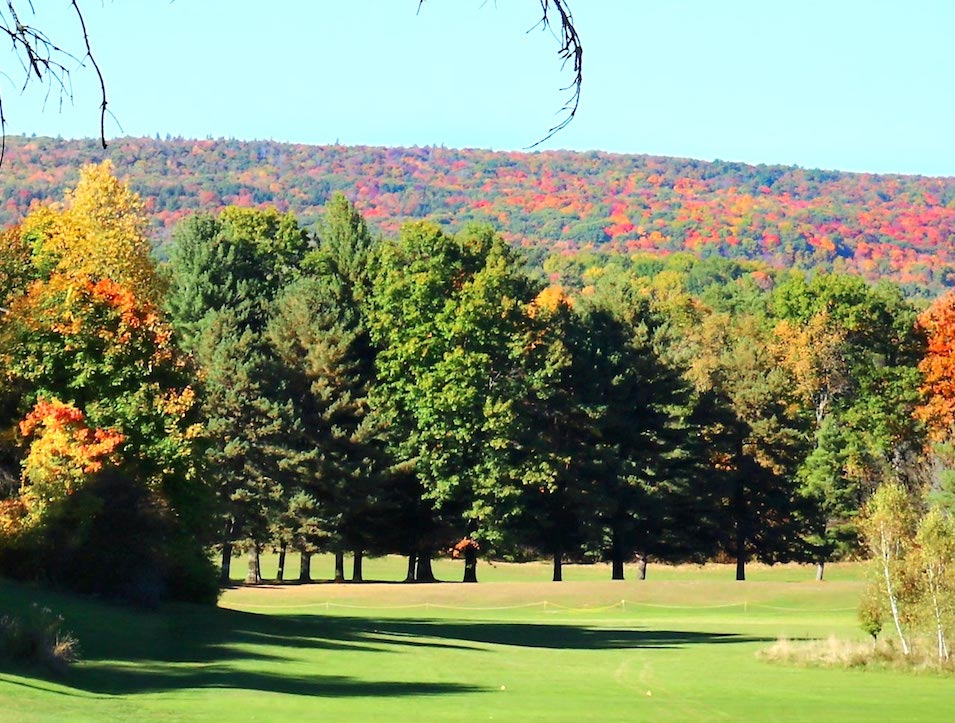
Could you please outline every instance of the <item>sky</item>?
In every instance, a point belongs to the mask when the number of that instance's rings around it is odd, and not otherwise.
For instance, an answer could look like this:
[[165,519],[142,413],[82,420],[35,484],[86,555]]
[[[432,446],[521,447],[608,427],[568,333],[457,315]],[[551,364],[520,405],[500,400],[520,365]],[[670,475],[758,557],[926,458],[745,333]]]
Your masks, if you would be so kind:
[[[571,76],[557,58],[557,37],[535,26],[540,17],[540,0],[426,0],[419,12],[417,0],[83,0],[91,44],[106,79],[109,110],[107,136],[263,139],[312,144],[419,146],[521,150],[537,142],[560,118]],[[571,125],[537,148],[610,151],[870,172],[955,176],[955,3],[950,0],[568,0],[584,47],[584,83],[579,112]],[[45,99],[38,85],[21,94],[22,72],[10,53],[0,76],[0,87],[9,133],[93,138],[99,131],[96,77],[79,67],[73,73],[73,102],[59,106],[55,95]],[[55,40],[72,49],[82,40],[66,2],[43,4],[48,15],[28,16]]]

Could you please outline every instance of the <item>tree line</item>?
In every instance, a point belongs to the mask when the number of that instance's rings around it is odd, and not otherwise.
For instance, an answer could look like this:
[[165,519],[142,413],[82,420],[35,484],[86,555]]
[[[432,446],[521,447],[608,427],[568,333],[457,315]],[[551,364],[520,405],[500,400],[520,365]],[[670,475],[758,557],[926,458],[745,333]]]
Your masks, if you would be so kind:
[[[915,501],[949,495],[948,430],[952,429],[950,297],[920,311],[893,283],[868,284],[857,276],[780,271],[726,259],[619,254],[587,267],[557,256],[535,266],[487,226],[468,226],[454,235],[432,222],[408,222],[394,238],[377,238],[353,203],[336,194],[313,232],[285,212],[237,207],[189,216],[176,227],[163,264],[151,257],[144,204],[103,165],[86,167],[63,203],[38,206],[0,238],[0,352],[4,359],[0,406],[0,571],[130,600],[214,599],[238,551],[248,554],[248,582],[260,581],[259,554],[266,548],[279,550],[279,578],[312,579],[311,555],[335,552],[335,579],[344,580],[345,553],[353,554],[352,579],[360,580],[363,554],[406,554],[409,581],[432,581],[431,559],[448,551],[463,558],[465,580],[476,581],[478,557],[550,557],[558,581],[564,560],[609,560],[614,580],[635,560],[642,578],[648,562],[734,560],[741,580],[749,561],[811,560],[819,565],[864,551],[859,513],[880,484],[898,484]],[[288,550],[299,552],[300,570],[284,569]]]

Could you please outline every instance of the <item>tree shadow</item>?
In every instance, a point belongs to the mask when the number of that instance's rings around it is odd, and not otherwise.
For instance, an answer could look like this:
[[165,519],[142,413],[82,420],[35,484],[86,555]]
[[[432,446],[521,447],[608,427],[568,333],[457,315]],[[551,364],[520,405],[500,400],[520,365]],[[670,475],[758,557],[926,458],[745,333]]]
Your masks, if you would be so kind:
[[340,618],[341,626],[350,638],[358,639],[372,631],[377,635],[389,635],[390,639],[406,637],[457,641],[453,647],[460,647],[463,643],[571,650],[665,649],[705,644],[772,642],[772,638],[744,636],[738,634],[625,628],[593,627],[567,624],[476,621],[451,621],[432,619],[390,619]]
[[189,688],[228,688],[318,697],[441,695],[475,692],[484,689],[467,684],[372,680],[329,674],[291,674],[283,670],[283,663],[298,663],[306,649],[379,653],[398,645],[405,647],[461,647],[450,642],[437,644],[419,640],[395,641],[377,630],[348,619],[316,615],[267,615],[224,609],[211,609],[184,605],[168,607],[162,614],[116,611],[118,616],[98,615],[70,623],[74,633],[83,642],[82,662],[57,681],[87,695],[123,695]]
[[479,655],[494,655],[496,646],[585,650],[665,649],[705,644],[748,643],[770,639],[718,633],[599,627],[568,624],[483,621],[453,621],[425,618],[375,618],[333,615],[268,615],[224,609],[213,610],[184,606],[160,615],[141,614],[143,624],[122,631],[95,629],[116,623],[101,615],[77,628],[76,633],[91,644],[83,650],[84,663],[74,668],[62,682],[88,694],[120,695],[188,688],[228,688],[254,690],[305,696],[375,696],[442,695],[479,692],[485,688],[465,684],[368,680],[336,675],[284,673],[282,663],[298,661],[305,650],[380,652],[409,652],[422,647],[474,650]]

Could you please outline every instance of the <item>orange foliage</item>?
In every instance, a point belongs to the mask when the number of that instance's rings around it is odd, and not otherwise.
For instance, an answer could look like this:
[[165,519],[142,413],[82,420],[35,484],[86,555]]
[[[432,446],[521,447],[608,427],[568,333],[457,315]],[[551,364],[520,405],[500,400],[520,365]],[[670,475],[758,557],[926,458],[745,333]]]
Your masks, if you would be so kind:
[[916,416],[929,425],[933,438],[940,440],[950,437],[955,429],[955,293],[950,292],[937,300],[919,316],[919,324],[928,336],[928,349],[919,366],[924,378],[922,388],[924,403],[916,409]]
[[[80,470],[85,475],[94,474],[103,468],[104,461],[109,459],[125,440],[124,435],[114,430],[92,429],[85,424],[83,412],[72,405],[55,399],[46,401],[41,398],[19,426],[21,435],[34,438],[25,468],[25,474],[31,465],[31,457],[38,452],[57,460],[57,464],[66,464]],[[48,464],[39,460],[33,460],[33,464]]]
[[551,285],[542,290],[537,296],[532,303],[530,312],[531,316],[536,316],[537,310],[543,310],[549,312],[553,312],[562,306],[569,307],[573,305],[571,300],[566,294],[560,285]]
[[125,436],[115,430],[93,429],[86,425],[82,411],[72,405],[55,399],[47,400],[41,399],[18,427],[23,437],[33,437],[24,463],[19,497],[0,506],[0,531],[8,534],[40,524],[51,509],[73,494],[108,463],[115,463],[117,450],[125,440]]

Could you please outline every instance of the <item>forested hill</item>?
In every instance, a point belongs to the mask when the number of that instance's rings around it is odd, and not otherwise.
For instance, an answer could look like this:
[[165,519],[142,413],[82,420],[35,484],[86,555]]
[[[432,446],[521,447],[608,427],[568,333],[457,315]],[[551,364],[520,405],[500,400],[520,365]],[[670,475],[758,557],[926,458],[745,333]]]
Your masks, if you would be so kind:
[[616,251],[691,252],[763,260],[775,266],[818,267],[857,272],[871,279],[888,276],[911,289],[934,290],[955,284],[955,179],[862,174],[594,152],[500,152],[435,148],[395,148],[295,145],[264,141],[120,139],[104,152],[92,141],[66,141],[43,138],[10,138],[0,177],[0,223],[13,224],[36,199],[61,198],[64,190],[75,183],[81,165],[109,156],[120,175],[145,198],[159,228],[158,237],[190,212],[230,205],[274,206],[294,211],[306,224],[314,221],[332,192],[340,189],[386,234],[408,219],[430,217],[455,228],[468,221],[491,222],[510,242],[543,252],[600,249]]

